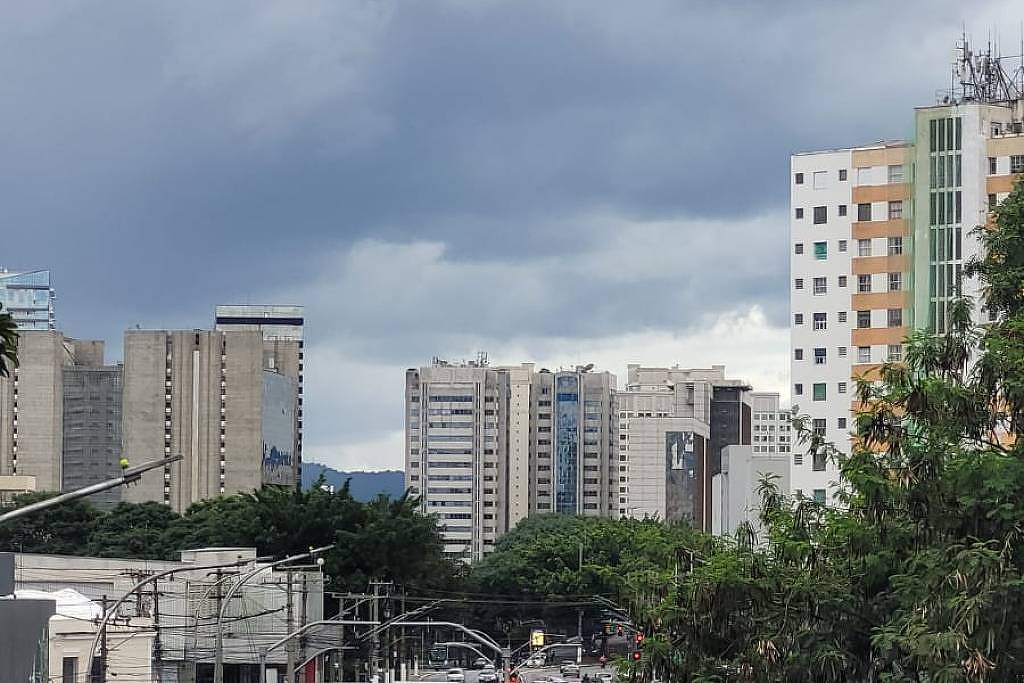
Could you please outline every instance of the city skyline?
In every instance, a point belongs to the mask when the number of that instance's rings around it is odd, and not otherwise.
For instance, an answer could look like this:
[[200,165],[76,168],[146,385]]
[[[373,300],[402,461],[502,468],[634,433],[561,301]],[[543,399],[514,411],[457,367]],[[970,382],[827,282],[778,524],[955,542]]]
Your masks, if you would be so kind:
[[[837,8],[780,3],[768,17],[757,6],[684,8],[659,3],[627,9],[616,3],[498,5],[443,3],[415,6],[317,4],[257,10],[235,7],[98,8],[88,14],[74,6],[14,9],[1,29],[0,54],[13,72],[2,88],[12,107],[0,116],[9,135],[9,170],[2,193],[11,229],[5,231],[3,266],[52,271],[58,328],[75,337],[105,340],[117,359],[124,329],[207,327],[214,306],[224,302],[294,303],[306,306],[309,372],[305,380],[304,458],[344,469],[400,466],[403,371],[435,356],[466,357],[485,349],[496,362],[562,365],[592,361],[622,377],[627,363],[698,366],[722,363],[760,388],[788,396],[788,194],[784,171],[793,152],[910,137],[907,113],[948,83],[949,54],[964,22],[977,39],[998,25],[1017,27],[1020,13],[1010,1],[978,4],[966,18],[959,3],[870,4]],[[854,60],[833,45],[854,45],[867,34],[875,47]],[[105,43],[88,27],[111,26],[126,40]],[[914,26],[918,50],[905,50],[905,27]],[[429,309],[437,300],[449,303],[444,317]]]

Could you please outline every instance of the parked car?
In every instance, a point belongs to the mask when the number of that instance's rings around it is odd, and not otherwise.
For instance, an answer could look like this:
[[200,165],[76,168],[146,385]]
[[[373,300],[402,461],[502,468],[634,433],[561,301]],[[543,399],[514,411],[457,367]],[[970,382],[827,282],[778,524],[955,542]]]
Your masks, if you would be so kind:
[[446,681],[449,683],[465,683],[465,676],[464,671],[460,668],[452,668],[447,671],[446,676]]

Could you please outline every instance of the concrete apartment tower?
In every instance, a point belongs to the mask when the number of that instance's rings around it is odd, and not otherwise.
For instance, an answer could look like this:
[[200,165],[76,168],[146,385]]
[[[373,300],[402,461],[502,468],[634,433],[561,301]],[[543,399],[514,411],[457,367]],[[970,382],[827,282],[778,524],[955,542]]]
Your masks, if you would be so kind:
[[43,331],[56,329],[54,306],[55,294],[51,284],[50,271],[44,270],[13,272],[0,268],[0,303],[3,311],[11,314],[19,330],[28,330]]
[[726,446],[751,443],[754,394],[744,381],[726,378],[724,365],[706,369],[646,368],[631,363],[627,369],[627,389],[618,395],[619,442],[618,465],[618,515],[635,517],[653,516],[670,521],[686,521],[701,529],[711,531],[712,479],[722,471],[722,451]]
[[[70,339],[59,332],[28,329],[19,332],[18,346],[19,364],[6,378],[0,378],[0,475],[33,476],[37,490],[57,491],[76,486],[79,481],[89,483],[104,480],[112,457],[115,469],[120,451],[120,367],[103,366],[103,342]],[[78,389],[86,373],[103,378],[93,392],[81,393]]]
[[157,330],[129,330],[125,335],[123,444],[125,456],[137,462],[179,453],[185,458],[159,471],[148,472],[138,484],[124,490],[125,501],[161,501],[180,513],[196,501],[221,495],[252,491],[266,484],[295,486],[294,451],[298,381],[265,367],[263,334],[259,331]]
[[[811,419],[811,427],[843,451],[848,451],[856,406],[853,400],[857,378],[875,379],[882,363],[903,361],[905,336],[915,328],[942,332],[948,328],[949,303],[959,288],[975,300],[974,318],[981,323],[989,319],[980,302],[978,282],[963,277],[963,265],[980,250],[970,230],[989,221],[989,212],[1007,195],[1024,168],[1024,71],[1006,72],[1003,60],[989,53],[974,54],[964,40],[954,70],[955,90],[940,95],[940,103],[915,110],[913,140],[793,155],[791,162],[791,350],[792,402]],[[791,463],[793,491],[831,504],[839,486],[835,464],[819,454],[808,454],[794,446]]]
[[304,332],[304,307],[292,305],[221,305],[216,308],[216,331],[259,331],[264,339],[263,368],[294,380],[297,384],[297,401],[294,409],[295,425],[294,479],[297,485],[301,485],[303,414]]
[[406,370],[406,486],[420,496],[422,513],[436,515],[446,554],[468,561],[479,560],[508,528],[508,505],[504,487],[507,481],[508,459],[509,373],[487,366],[486,357],[482,355],[475,361],[453,364],[437,359],[428,367]]

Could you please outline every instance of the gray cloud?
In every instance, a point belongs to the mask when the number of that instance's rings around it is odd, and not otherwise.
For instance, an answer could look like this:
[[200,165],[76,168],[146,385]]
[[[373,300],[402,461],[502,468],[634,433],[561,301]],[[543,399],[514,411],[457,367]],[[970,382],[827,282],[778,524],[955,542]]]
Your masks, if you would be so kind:
[[[963,20],[961,4],[948,0],[897,3],[743,2],[496,1],[251,3],[190,1],[179,2],[9,4],[0,10],[0,150],[0,262],[9,267],[50,267],[58,288],[58,316],[69,333],[118,340],[124,327],[208,325],[214,304],[294,296],[309,305],[311,335],[330,364],[364,378],[383,367],[401,368],[466,341],[553,336],[581,346],[635,330],[683,333],[704,315],[761,307],[771,324],[782,325],[786,308],[786,177],[790,152],[908,135],[913,105],[927,104],[948,79],[949,50]],[[974,29],[1018,24],[1017,5],[1007,0],[973,5]],[[395,397],[362,395],[379,416],[379,430],[393,421]],[[317,445],[317,425],[310,420],[310,444]]]

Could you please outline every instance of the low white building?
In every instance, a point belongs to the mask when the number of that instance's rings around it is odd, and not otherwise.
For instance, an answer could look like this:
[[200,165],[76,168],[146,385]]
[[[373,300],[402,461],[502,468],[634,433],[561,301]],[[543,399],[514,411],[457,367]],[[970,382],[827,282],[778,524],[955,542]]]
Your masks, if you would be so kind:
[[[57,612],[48,620],[48,666],[49,680],[64,683],[78,683],[88,680],[88,665],[91,646],[97,634],[102,611],[101,606],[75,590],[67,588],[52,592],[27,589],[16,591],[16,599],[53,600]],[[153,642],[155,637],[152,620],[146,617],[128,617],[118,620],[106,628],[106,675],[119,682],[152,683],[156,680],[152,667]]]
[[759,517],[762,499],[758,491],[764,477],[769,477],[781,493],[788,493],[790,484],[789,454],[755,454],[751,445],[735,445],[723,448],[722,471],[714,476],[712,483],[712,499],[714,503],[712,513],[712,531],[717,535],[732,535],[741,523],[747,522],[752,526],[759,541],[763,541],[763,529]]

